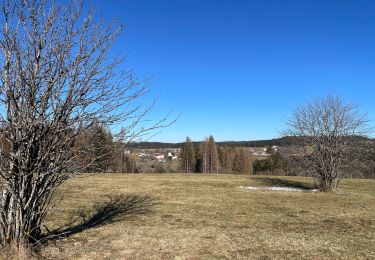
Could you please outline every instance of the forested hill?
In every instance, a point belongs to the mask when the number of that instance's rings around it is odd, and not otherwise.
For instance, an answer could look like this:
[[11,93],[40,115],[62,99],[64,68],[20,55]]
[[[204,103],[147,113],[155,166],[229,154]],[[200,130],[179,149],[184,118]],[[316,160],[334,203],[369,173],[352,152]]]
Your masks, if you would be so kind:
[[[240,147],[267,147],[275,145],[277,146],[284,147],[301,144],[303,137],[282,137],[280,138],[265,140],[241,141],[232,141],[216,142],[217,146]],[[184,142],[178,143],[173,143],[151,142],[138,142],[129,144],[131,148],[136,149],[155,149],[176,148],[181,148],[183,143]],[[364,137],[357,136],[359,137],[354,137],[359,141],[371,141],[375,142],[375,139],[371,139]],[[202,142],[192,142],[197,145]]]

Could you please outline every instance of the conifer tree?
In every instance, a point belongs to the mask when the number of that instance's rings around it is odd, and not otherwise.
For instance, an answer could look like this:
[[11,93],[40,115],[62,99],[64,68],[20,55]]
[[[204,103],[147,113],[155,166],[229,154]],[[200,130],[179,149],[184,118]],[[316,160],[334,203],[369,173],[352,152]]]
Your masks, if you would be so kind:
[[209,172],[208,169],[209,169],[208,165],[209,157],[208,140],[208,138],[205,138],[205,140],[201,146],[202,154],[202,172],[205,173]]
[[192,172],[195,168],[195,159],[194,148],[193,143],[192,143],[190,138],[188,136],[182,148],[181,153],[182,164],[182,168],[185,173],[188,173]]
[[206,148],[207,152],[206,157],[207,167],[207,171],[210,173],[219,173],[219,157],[217,151],[217,149],[214,137],[211,135],[206,142]]

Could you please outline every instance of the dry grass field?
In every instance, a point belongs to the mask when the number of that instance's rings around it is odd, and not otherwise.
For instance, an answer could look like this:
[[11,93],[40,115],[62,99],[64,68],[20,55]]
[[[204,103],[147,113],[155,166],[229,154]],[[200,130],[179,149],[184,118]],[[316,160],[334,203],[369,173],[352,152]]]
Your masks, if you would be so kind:
[[[50,234],[65,233],[58,237],[46,239],[39,254],[45,258],[58,259],[375,259],[375,180],[343,180],[339,192],[328,194],[308,191],[312,180],[305,178],[224,175],[172,174],[96,174],[76,177],[64,184],[55,197],[56,206],[54,212],[48,216],[47,226]],[[304,188],[306,192],[254,190],[241,189],[240,186],[290,186]]]

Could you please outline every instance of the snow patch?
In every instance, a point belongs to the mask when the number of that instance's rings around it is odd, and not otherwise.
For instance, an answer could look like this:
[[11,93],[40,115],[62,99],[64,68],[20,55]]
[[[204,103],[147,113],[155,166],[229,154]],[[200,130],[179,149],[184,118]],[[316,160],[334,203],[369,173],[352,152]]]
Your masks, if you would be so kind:
[[319,190],[317,189],[313,189],[309,190],[297,188],[289,187],[261,187],[245,186],[241,186],[239,187],[243,189],[256,190],[263,190],[280,191],[285,191],[302,192],[316,192]]

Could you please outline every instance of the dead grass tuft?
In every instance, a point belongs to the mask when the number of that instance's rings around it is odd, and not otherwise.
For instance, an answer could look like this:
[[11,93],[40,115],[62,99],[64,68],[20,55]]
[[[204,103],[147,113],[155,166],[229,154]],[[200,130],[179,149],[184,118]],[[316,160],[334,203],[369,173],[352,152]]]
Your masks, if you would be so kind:
[[10,246],[10,247],[1,250],[0,253],[0,260],[14,260],[25,259],[34,260],[39,259],[40,256],[36,253],[30,248],[26,246],[14,247]]

